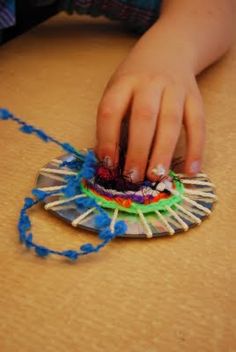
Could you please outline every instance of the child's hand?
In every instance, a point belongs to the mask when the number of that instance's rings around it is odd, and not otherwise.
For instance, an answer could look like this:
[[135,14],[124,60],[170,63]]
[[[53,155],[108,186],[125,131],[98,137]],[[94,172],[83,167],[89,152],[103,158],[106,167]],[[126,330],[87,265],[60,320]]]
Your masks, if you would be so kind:
[[[131,51],[126,59],[119,67],[108,84],[98,110],[97,135],[98,140],[97,153],[99,158],[106,161],[109,167],[118,162],[118,149],[121,121],[130,109],[130,122],[128,148],[125,167],[125,174],[129,174],[134,182],[142,180],[146,174],[151,181],[167,173],[180,132],[181,127],[183,122],[186,129],[187,141],[187,152],[185,164],[185,172],[192,175],[200,171],[205,136],[203,103],[194,75],[205,65],[204,59],[196,54],[196,49],[188,37],[188,33],[184,33],[183,28],[174,36],[169,22],[159,20],[138,42]],[[211,55],[208,61],[212,61]]]
[[[102,159],[106,158],[110,163],[116,163],[118,159],[118,147],[121,121],[130,105],[131,109],[128,149],[124,173],[131,174],[133,181],[139,181],[143,179],[147,168],[147,177],[152,180],[156,179],[157,174],[161,175],[168,171],[175,147],[179,136],[182,123],[186,126],[188,138],[188,151],[186,161],[186,173],[195,173],[199,171],[201,162],[204,140],[204,115],[201,97],[194,74],[189,53],[183,53],[175,40],[170,42],[168,38],[162,37],[157,45],[156,40],[156,33],[150,32],[144,35],[115,73],[109,82],[98,110],[98,156]],[[151,148],[150,163],[148,160]]]

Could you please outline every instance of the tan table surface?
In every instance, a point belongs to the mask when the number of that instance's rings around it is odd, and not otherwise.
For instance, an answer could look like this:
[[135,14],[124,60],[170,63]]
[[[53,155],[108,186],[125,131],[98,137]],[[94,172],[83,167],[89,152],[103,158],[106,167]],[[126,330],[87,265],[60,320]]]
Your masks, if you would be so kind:
[[[15,124],[0,122],[1,172],[0,194],[1,198],[0,219],[1,226],[0,257],[0,352],[77,351],[96,352],[101,351],[124,352],[194,351],[203,352],[235,351],[233,317],[235,310],[233,272],[233,250],[235,230],[235,174],[232,168],[235,164],[236,68],[236,44],[226,57],[203,74],[199,80],[206,107],[208,137],[204,168],[216,185],[219,201],[210,219],[189,233],[171,238],[147,240],[116,240],[99,254],[83,258],[75,265],[51,257],[44,261],[19,245],[16,224],[23,197],[30,194],[38,169],[53,157],[60,155],[60,151],[54,145],[46,145],[34,138],[18,133]],[[121,29],[120,25],[101,20],[60,15],[0,48],[0,102],[18,115],[39,126],[60,139],[80,147],[93,146],[95,139],[95,117],[96,107],[105,85],[113,71],[135,41],[135,37]],[[35,237],[42,243],[58,248],[75,247],[84,242],[97,241],[94,234],[75,230],[41,210],[33,212]]]

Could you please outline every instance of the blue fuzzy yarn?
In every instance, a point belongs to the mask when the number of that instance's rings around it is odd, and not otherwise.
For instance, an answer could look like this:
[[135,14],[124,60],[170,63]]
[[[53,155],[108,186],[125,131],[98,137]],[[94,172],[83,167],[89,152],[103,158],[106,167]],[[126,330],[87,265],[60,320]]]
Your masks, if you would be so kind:
[[83,251],[87,253],[90,253],[94,251],[94,247],[91,243],[87,243],[80,246],[81,251]]
[[77,251],[73,250],[65,250],[67,251],[63,251],[62,254],[64,256],[73,261],[77,260],[79,256],[79,253]]
[[61,168],[65,166],[71,169],[80,169],[82,165],[81,161],[79,160],[75,160],[71,161],[64,161],[58,166]]
[[75,204],[79,207],[83,207],[84,203],[84,199],[83,198],[79,198],[74,200]]
[[44,131],[40,130],[35,131],[37,132],[37,136],[42,140],[45,142],[51,141],[50,140],[49,136],[47,136],[47,135]]
[[83,202],[83,206],[86,208],[91,208],[96,206],[97,204],[95,200],[90,198],[85,198],[84,201],[82,197]]
[[29,249],[33,247],[33,242],[32,244],[33,238],[33,236],[31,232],[28,236],[26,236],[24,243],[27,248]]
[[31,223],[27,215],[26,214],[22,214],[20,218],[21,220],[21,227],[20,225],[21,231],[22,229],[25,233],[28,229],[29,231],[31,227]]
[[84,209],[95,207],[97,206],[96,201],[93,199],[87,198],[89,199],[85,198],[81,197],[83,198],[79,198],[74,200],[75,204],[79,207],[86,208]]
[[109,228],[107,227],[103,229],[99,232],[99,238],[103,240],[111,240],[113,238],[113,234]]
[[77,157],[82,160],[84,160],[84,155],[76,150],[75,148],[68,143],[62,143],[54,138],[48,135],[43,131],[29,124],[28,124],[20,118],[19,118],[15,116],[6,109],[2,108],[0,108],[0,120],[11,120],[15,122],[19,125],[20,125],[20,130],[25,133],[30,134],[34,134],[42,140],[46,142],[52,142],[56,144],[61,147],[64,151],[74,154]]
[[0,119],[2,120],[6,120],[10,119],[11,115],[11,114],[8,110],[3,108],[4,109],[0,109]]
[[88,167],[84,169],[83,177],[86,179],[91,179],[95,174],[95,172],[93,168],[92,167]]
[[66,178],[67,184],[63,190],[64,195],[67,197],[71,197],[81,192],[80,191],[79,179],[78,175],[76,176],[67,176]]
[[97,161],[97,159],[94,152],[91,150],[89,150],[86,156],[85,164],[89,164],[92,165],[92,164],[96,165]]
[[32,193],[38,200],[44,200],[47,195],[47,193],[38,189],[34,189],[33,188]]
[[26,197],[25,200],[25,204],[26,208],[30,208],[34,203],[34,200],[32,198]]
[[[71,250],[57,251],[35,243],[31,231],[31,222],[28,213],[29,210],[46,198],[61,192],[45,192],[38,189],[33,189],[32,194],[37,198],[35,199],[29,197],[25,198],[23,206],[20,212],[18,224],[19,238],[22,243],[29,249],[33,248],[36,254],[41,257],[46,257],[51,254],[54,254],[65,257],[73,261],[77,260],[81,256],[97,252],[104,247],[114,238],[118,235],[122,235],[128,229],[123,221],[117,221],[114,226],[114,233],[112,233],[109,227],[111,222],[111,220],[104,210],[98,205],[94,199],[80,198],[75,200],[76,204],[85,208],[95,207],[99,214],[95,218],[96,225],[98,229],[98,237],[102,240],[100,244],[96,245],[89,243],[81,245],[79,251],[70,249]],[[11,120],[20,125],[20,130],[25,133],[35,135],[45,142],[52,142],[58,145],[65,151],[74,154],[76,158],[76,160],[72,162],[64,162],[63,165],[80,170],[76,176],[67,176],[65,179],[67,180],[67,184],[63,190],[65,197],[70,197],[81,193],[81,188],[80,184],[81,180],[91,178],[95,175],[97,163],[96,157],[93,151],[90,151],[85,155],[77,151],[74,147],[67,143],[63,143],[49,136],[43,131],[28,124],[21,119],[15,116],[6,109],[0,109],[0,120]]]
[[65,151],[66,150],[68,152],[73,154],[77,154],[78,152],[75,148],[68,143],[61,143],[61,145]]
[[107,214],[100,214],[95,217],[95,224],[97,228],[109,227],[108,226],[110,225],[111,221],[111,220]]
[[33,126],[29,125],[22,125],[24,126],[20,127],[20,131],[24,133],[31,134],[35,131],[34,130]]
[[77,186],[70,185],[70,186],[65,188],[64,190],[63,188],[63,192],[66,197],[72,197],[77,194],[78,194],[77,190]]
[[24,244],[26,245],[26,239],[27,237],[25,233],[25,230],[23,229],[19,226],[18,227],[19,237],[19,241]]
[[50,253],[49,249],[45,247],[41,246],[37,246],[36,248],[35,246],[35,251],[38,256],[43,257],[47,257]]
[[116,236],[120,236],[125,234],[127,230],[127,226],[124,221],[117,221],[114,226],[114,233]]

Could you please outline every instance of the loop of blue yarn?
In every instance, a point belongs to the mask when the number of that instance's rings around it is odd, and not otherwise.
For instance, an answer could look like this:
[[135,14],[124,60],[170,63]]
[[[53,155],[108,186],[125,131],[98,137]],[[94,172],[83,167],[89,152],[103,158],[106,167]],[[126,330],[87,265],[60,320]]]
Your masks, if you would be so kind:
[[[34,200],[29,201],[30,198],[26,198],[20,214],[20,218],[18,223],[18,227],[20,236],[20,241],[29,249],[33,248],[36,254],[41,257],[46,257],[51,254],[56,254],[67,258],[74,261],[83,255],[89,254],[95,252],[97,252],[106,245],[114,238],[116,237],[116,234],[111,232],[110,227],[105,227],[100,228],[99,233],[99,237],[102,241],[100,244],[96,245],[89,243],[84,244],[80,246],[80,251],[69,249],[71,250],[57,251],[53,250],[44,246],[37,244],[33,241],[33,236],[31,232],[29,233],[31,229],[31,222],[27,211],[42,201],[42,198]],[[45,198],[50,195],[52,195],[52,191],[49,195],[49,193],[45,194]]]
[[[81,256],[97,252],[108,244],[112,239],[125,233],[127,229],[126,224],[122,221],[117,221],[114,226],[114,232],[111,231],[110,226],[111,220],[105,211],[98,205],[94,199],[79,198],[76,200],[77,206],[82,206],[86,209],[93,207],[95,207],[99,214],[95,218],[96,227],[98,228],[98,237],[102,240],[100,244],[96,245],[89,243],[82,244],[79,251],[72,249],[61,251],[54,250],[38,244],[33,241],[33,234],[30,232],[31,228],[31,222],[28,213],[30,209],[47,198],[60,192],[47,192],[37,189],[33,189],[32,192],[35,198],[26,197],[22,208],[20,214],[18,225],[19,236],[20,242],[24,244],[28,249],[33,249],[38,256],[42,257],[46,257],[51,254],[54,254],[65,257],[73,261],[77,260]],[[0,109],[0,120],[11,120],[19,124],[22,132],[29,134],[34,134],[42,140],[46,142],[52,142],[58,145],[64,150],[75,155],[77,159],[70,164],[70,162],[63,162],[62,165],[77,169],[79,167],[80,170],[76,176],[66,176],[67,184],[63,190],[65,197],[70,197],[81,193],[80,183],[82,179],[88,179],[94,176],[96,171],[97,160],[93,151],[90,151],[85,155],[77,151],[74,147],[67,143],[62,143],[52,137],[48,136],[45,132],[28,124],[21,119],[15,116],[6,109]]]

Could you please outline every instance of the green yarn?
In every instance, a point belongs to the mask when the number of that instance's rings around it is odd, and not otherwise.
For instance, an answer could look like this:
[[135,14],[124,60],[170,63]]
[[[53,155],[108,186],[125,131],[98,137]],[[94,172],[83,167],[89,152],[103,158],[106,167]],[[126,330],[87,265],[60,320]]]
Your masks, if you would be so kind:
[[[124,207],[116,202],[117,201],[109,200],[109,201],[100,196],[96,194],[81,183],[81,189],[84,194],[91,198],[95,199],[96,201],[101,207],[109,209],[118,209],[121,211],[133,214],[136,214],[139,210],[145,213],[149,213],[154,212],[157,210],[162,212],[166,210],[166,206],[170,207],[176,204],[182,203],[182,199],[181,196],[184,192],[184,186],[182,182],[178,179],[173,179],[173,183],[175,184],[178,194],[170,196],[168,199],[162,199],[156,202],[148,204],[143,204],[132,202],[130,207]],[[169,175],[172,177],[176,177],[176,175],[172,170]]]

